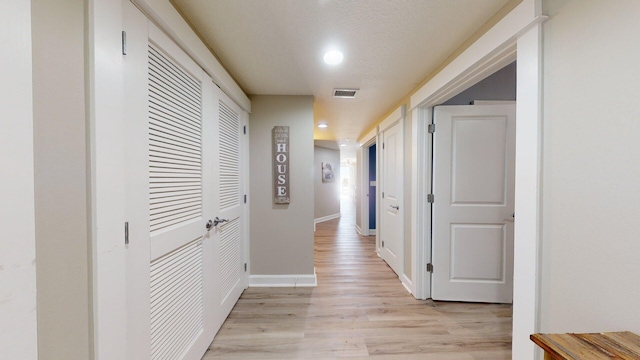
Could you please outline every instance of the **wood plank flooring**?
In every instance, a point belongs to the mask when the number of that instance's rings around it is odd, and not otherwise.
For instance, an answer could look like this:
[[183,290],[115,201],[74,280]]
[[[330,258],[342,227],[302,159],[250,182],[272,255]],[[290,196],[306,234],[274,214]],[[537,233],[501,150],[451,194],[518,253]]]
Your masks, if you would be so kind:
[[352,204],[348,203],[343,207],[342,218],[318,224],[315,234],[315,263],[319,286],[312,288],[250,288],[245,291],[202,359],[327,359],[347,357],[351,358],[451,360],[511,359],[511,319],[512,309],[510,305],[439,302],[415,300],[404,288],[396,275],[375,253],[375,237],[359,237],[355,230]]

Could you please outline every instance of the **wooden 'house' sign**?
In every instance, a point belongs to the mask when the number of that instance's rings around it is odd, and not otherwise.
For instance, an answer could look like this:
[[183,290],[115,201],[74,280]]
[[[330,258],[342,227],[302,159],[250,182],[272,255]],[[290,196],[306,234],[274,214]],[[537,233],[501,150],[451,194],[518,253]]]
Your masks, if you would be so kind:
[[273,164],[274,168],[273,172],[274,196],[274,204],[290,204],[290,198],[289,157],[289,126],[275,126],[273,129]]

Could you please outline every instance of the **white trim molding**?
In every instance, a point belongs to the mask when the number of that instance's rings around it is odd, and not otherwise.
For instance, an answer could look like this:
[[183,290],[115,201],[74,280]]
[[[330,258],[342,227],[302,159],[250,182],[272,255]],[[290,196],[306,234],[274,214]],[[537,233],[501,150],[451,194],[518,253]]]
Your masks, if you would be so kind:
[[405,275],[407,274],[403,274],[400,278],[401,281],[404,288],[411,294],[413,294],[413,282]]
[[250,275],[249,287],[317,287],[317,278],[314,267],[314,274],[310,275],[308,274],[274,275]]
[[341,217],[341,213],[335,213],[337,214],[333,214],[318,218],[314,219],[314,225],[319,223],[335,219]]
[[430,274],[426,271],[426,265],[431,259],[431,234],[430,230],[431,208],[430,204],[425,200],[427,195],[431,192],[431,167],[429,162],[431,158],[431,137],[428,133],[428,125],[431,121],[432,110],[417,108],[412,111],[412,154],[423,154],[424,157],[412,156],[411,193],[412,198],[420,200],[412,201],[411,226],[412,262],[413,266],[411,272],[414,283],[413,294],[417,299],[425,299],[430,298],[431,282]]
[[542,183],[541,172],[542,148],[542,24],[538,24],[518,38],[518,54],[516,124],[515,211],[518,215],[514,226],[514,264],[513,335],[512,350],[513,358],[533,358],[538,348],[529,340],[529,335],[538,331],[539,297],[539,278],[541,231],[541,199]]
[[366,234],[362,231],[361,227],[356,224],[356,229],[357,233],[361,236],[368,237],[372,236],[376,236],[376,229],[368,229],[368,231]]
[[37,262],[36,251],[35,214],[34,130],[32,54],[32,18],[31,1],[0,1],[0,49],[3,49],[0,72],[0,143],[0,168],[3,174],[0,190],[0,198],[3,204],[0,208],[0,225],[2,229],[2,238],[0,242],[0,318],[0,347],[3,359],[38,359],[38,329],[36,268]]
[[377,126],[365,135],[358,140],[362,147],[369,146],[370,146],[376,142],[376,138],[378,133],[378,128]]
[[378,134],[380,134],[389,128],[397,122],[403,119],[404,119],[404,114],[402,109],[404,105],[399,107],[395,110],[389,115],[379,124],[378,129]]

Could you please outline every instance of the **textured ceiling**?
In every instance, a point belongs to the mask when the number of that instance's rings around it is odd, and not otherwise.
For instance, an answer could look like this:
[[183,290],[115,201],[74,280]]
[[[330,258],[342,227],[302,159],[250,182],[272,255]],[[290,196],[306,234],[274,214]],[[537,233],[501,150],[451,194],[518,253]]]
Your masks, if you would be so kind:
[[[424,79],[509,0],[172,0],[247,94],[294,95],[315,95],[314,111],[316,122],[324,121],[329,124],[329,129],[316,131],[316,138],[354,142],[395,104]],[[334,47],[344,52],[344,62],[336,67],[323,64],[322,57],[325,51]],[[361,89],[355,99],[332,98],[333,88],[356,88]]]

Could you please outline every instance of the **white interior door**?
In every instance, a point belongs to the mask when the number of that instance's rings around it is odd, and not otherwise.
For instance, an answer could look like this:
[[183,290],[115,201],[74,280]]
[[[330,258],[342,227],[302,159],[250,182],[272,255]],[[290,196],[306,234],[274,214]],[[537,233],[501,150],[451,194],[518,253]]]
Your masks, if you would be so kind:
[[439,106],[434,109],[435,132],[434,136],[433,189],[435,200],[433,205],[432,252],[432,297],[436,300],[512,303],[513,279],[513,226],[515,167],[515,105],[483,105],[479,106]]
[[214,186],[215,192],[214,211],[219,223],[215,227],[213,231],[214,242],[217,256],[216,267],[220,280],[217,289],[217,302],[216,306],[219,310],[216,319],[216,332],[230,312],[245,288],[244,229],[245,225],[244,210],[245,203],[244,194],[244,146],[246,127],[246,120],[245,113],[226,95],[219,88],[215,87],[217,119],[216,125],[215,138],[211,139],[215,144],[215,157]]
[[127,131],[127,218],[129,226],[129,238],[127,264],[127,309],[128,317],[127,352],[130,359],[200,359],[213,339],[214,332],[216,273],[213,240],[206,230],[206,222],[213,214],[213,200],[214,144],[205,140],[215,138],[213,106],[207,106],[203,95],[213,96],[214,86],[204,72],[162,32],[152,24],[134,7],[125,1],[125,22],[128,44],[125,58],[126,110],[129,127]]
[[380,217],[381,217],[381,249],[382,257],[395,272],[399,277],[403,272],[403,217],[404,209],[402,208],[403,190],[403,143],[401,122],[399,122],[383,131],[382,138],[382,177]]
[[157,28],[150,24],[150,42],[148,51],[149,71],[149,164],[151,281],[151,359],[200,359],[213,338],[213,323],[215,308],[207,305],[214,301],[215,279],[213,241],[207,234],[205,223],[214,210],[211,195],[213,187],[212,179],[213,147],[206,139],[214,136],[212,123],[216,120],[203,113],[203,93],[213,90],[211,81],[198,66]]

